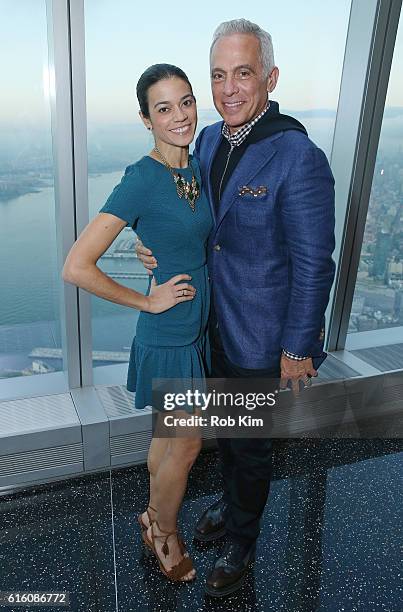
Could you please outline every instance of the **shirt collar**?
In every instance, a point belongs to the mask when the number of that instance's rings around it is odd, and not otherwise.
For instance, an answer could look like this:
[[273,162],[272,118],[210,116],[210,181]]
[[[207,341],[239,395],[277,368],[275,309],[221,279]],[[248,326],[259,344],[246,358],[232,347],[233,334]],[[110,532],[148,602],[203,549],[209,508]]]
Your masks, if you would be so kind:
[[246,138],[252,129],[255,124],[260,120],[270,107],[270,101],[268,101],[267,105],[261,113],[249,122],[243,126],[233,134],[230,133],[229,126],[224,122],[222,129],[222,135],[227,139],[229,143],[232,148],[240,145]]

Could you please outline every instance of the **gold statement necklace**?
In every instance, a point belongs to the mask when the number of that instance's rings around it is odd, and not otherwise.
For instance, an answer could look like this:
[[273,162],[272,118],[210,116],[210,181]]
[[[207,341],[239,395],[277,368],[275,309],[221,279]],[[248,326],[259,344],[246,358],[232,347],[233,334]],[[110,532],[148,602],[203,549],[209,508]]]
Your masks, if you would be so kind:
[[163,163],[171,173],[176,186],[177,194],[181,200],[183,196],[187,200],[192,211],[195,212],[195,203],[200,194],[200,187],[196,179],[192,164],[189,158],[189,164],[192,171],[192,178],[190,183],[179,173],[174,170],[155,144],[154,150],[159,156]]

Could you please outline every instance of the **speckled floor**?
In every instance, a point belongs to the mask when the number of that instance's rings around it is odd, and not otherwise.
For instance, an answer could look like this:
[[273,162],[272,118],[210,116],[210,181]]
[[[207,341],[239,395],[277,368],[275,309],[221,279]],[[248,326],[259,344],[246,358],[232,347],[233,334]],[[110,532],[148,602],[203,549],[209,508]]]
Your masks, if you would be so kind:
[[[204,579],[220,548],[220,543],[199,545],[192,541],[192,527],[199,514],[213,501],[220,490],[215,451],[204,451],[193,469],[181,518],[183,532],[198,571],[198,579],[190,585],[169,583],[161,577],[155,561],[144,557],[136,519],[137,513],[145,507],[147,496],[147,473],[144,465],[40,487],[0,499],[0,590],[69,591],[71,604],[68,610],[84,612],[151,612],[229,610],[234,611],[285,612],[401,612],[399,551],[402,519],[401,512],[402,440],[307,439],[276,441],[274,476],[255,562],[243,587],[238,593],[223,600],[214,600],[204,595]],[[44,607],[0,607],[0,611],[51,610]]]

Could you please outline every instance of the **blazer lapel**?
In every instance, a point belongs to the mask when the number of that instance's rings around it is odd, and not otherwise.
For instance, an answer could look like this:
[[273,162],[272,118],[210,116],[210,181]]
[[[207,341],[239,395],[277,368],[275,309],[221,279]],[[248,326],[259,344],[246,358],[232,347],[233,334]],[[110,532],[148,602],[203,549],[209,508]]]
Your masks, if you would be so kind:
[[207,163],[207,170],[206,174],[207,184],[207,193],[210,206],[214,222],[216,225],[216,212],[214,203],[212,187],[211,180],[211,170],[212,164],[221,140],[221,133],[222,121],[220,127],[216,136],[212,143]]
[[270,141],[261,140],[261,141],[249,145],[233,172],[222,194],[218,209],[218,215],[216,221],[216,230],[217,230],[223,218],[235,200],[238,193],[238,188],[244,185],[248,185],[260,171],[271,159],[276,154],[276,149]]

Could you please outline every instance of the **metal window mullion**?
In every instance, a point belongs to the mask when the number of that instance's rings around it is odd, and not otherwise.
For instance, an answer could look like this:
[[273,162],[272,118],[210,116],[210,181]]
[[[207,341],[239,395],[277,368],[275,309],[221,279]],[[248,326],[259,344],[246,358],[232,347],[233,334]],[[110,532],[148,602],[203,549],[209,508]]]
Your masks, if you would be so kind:
[[[74,159],[73,163],[74,175],[75,197],[76,231],[78,237],[89,221],[88,188],[87,122],[86,105],[85,33],[84,10],[84,0],[70,0],[69,4],[70,24],[71,73],[72,93],[72,124]],[[78,319],[81,357],[81,374],[82,386],[91,386],[93,382],[92,341],[92,324],[91,295],[82,289],[78,289],[79,321]]]
[[54,165],[56,237],[57,251],[57,267],[60,284],[60,306],[63,362],[63,369],[66,373],[69,386],[73,388],[81,386],[81,363],[80,350],[78,300],[77,288],[70,284],[64,283],[61,274],[65,259],[76,238],[73,137],[72,126],[72,109],[69,6],[68,0],[46,0],[48,33],[52,142]]
[[352,4],[332,153],[332,168],[336,181],[336,233],[338,242],[335,256],[339,263],[335,286],[327,349],[332,350],[343,350],[345,345],[364,233],[369,201],[391,65],[402,0],[353,0]]

